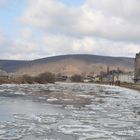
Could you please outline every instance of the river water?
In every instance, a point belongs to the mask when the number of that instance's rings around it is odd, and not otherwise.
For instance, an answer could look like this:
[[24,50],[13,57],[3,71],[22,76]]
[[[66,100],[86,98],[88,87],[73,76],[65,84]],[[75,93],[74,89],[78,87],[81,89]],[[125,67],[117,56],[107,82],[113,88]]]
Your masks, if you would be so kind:
[[137,91],[127,89],[115,86],[111,86],[91,84],[62,83],[55,83],[57,84],[39,85],[0,85],[0,140],[140,140],[140,93]]

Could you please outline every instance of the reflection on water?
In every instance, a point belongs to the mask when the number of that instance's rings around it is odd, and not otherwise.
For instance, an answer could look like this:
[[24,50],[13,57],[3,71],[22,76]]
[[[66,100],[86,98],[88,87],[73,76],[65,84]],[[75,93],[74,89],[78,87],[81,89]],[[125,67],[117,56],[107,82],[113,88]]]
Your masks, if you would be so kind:
[[136,140],[140,138],[140,93],[137,91],[130,90],[118,87],[101,85],[87,84],[63,83],[55,83],[57,84],[39,85],[1,85],[0,88],[0,140],[67,140],[121,140]]

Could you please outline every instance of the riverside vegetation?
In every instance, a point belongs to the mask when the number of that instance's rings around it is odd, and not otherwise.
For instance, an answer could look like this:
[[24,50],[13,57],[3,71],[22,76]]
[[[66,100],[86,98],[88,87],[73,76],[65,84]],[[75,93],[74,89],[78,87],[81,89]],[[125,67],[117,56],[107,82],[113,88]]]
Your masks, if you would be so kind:
[[[0,79],[0,84],[44,84],[51,83],[55,83],[55,81],[60,81],[62,82],[67,80],[65,79],[66,80],[61,79],[57,80],[57,75],[54,74],[50,72],[46,72],[42,73],[36,76],[32,76],[25,74],[26,75],[16,76],[1,76]],[[83,77],[81,75],[75,74],[70,77],[69,78],[71,82],[83,82]]]
[[[58,80],[56,80],[56,75],[50,72],[46,72],[42,73],[36,76],[32,76],[25,74],[27,75],[18,76],[2,77],[0,77],[0,84],[41,84],[54,83]],[[132,89],[140,91],[140,84],[132,83],[120,83],[120,85],[119,86]],[[81,75],[75,74],[71,76],[70,79],[71,82],[77,82],[79,83],[84,82],[84,78]],[[106,85],[110,84],[107,82],[90,82],[92,83],[96,83]],[[63,80],[62,81],[63,83]]]
[[36,76],[32,76],[26,75],[19,76],[3,77],[0,78],[0,84],[42,84],[51,83],[55,83],[55,75],[53,73],[49,72],[44,72],[46,73],[42,73]]

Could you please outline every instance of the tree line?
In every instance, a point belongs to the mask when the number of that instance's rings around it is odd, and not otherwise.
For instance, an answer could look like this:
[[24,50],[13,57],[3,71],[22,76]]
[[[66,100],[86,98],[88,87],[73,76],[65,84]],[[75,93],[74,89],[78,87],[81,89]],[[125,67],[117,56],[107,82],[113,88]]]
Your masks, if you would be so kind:
[[[25,74],[26,75],[16,76],[17,75],[12,76],[8,76],[6,77],[7,76],[3,77],[5,76],[0,76],[0,84],[44,84],[51,83],[55,83],[57,79],[55,74],[54,74],[50,72],[45,72],[43,73],[42,73],[36,76],[32,76]],[[70,77],[69,78],[71,82],[83,82],[83,77],[81,75],[75,74]],[[61,81],[67,81],[65,80],[67,79],[63,80]]]
[[55,75],[50,72],[44,72],[46,73],[42,73],[36,76],[25,75],[19,76],[2,77],[0,77],[0,84],[8,83],[11,84],[9,83],[18,84],[44,84],[51,83],[55,83]]

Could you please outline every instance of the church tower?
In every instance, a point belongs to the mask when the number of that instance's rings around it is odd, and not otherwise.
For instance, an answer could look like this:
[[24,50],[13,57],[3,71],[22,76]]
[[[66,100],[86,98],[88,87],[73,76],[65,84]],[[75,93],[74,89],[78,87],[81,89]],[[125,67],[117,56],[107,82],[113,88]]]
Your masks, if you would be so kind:
[[110,70],[109,66],[107,66],[107,74],[109,74]]

